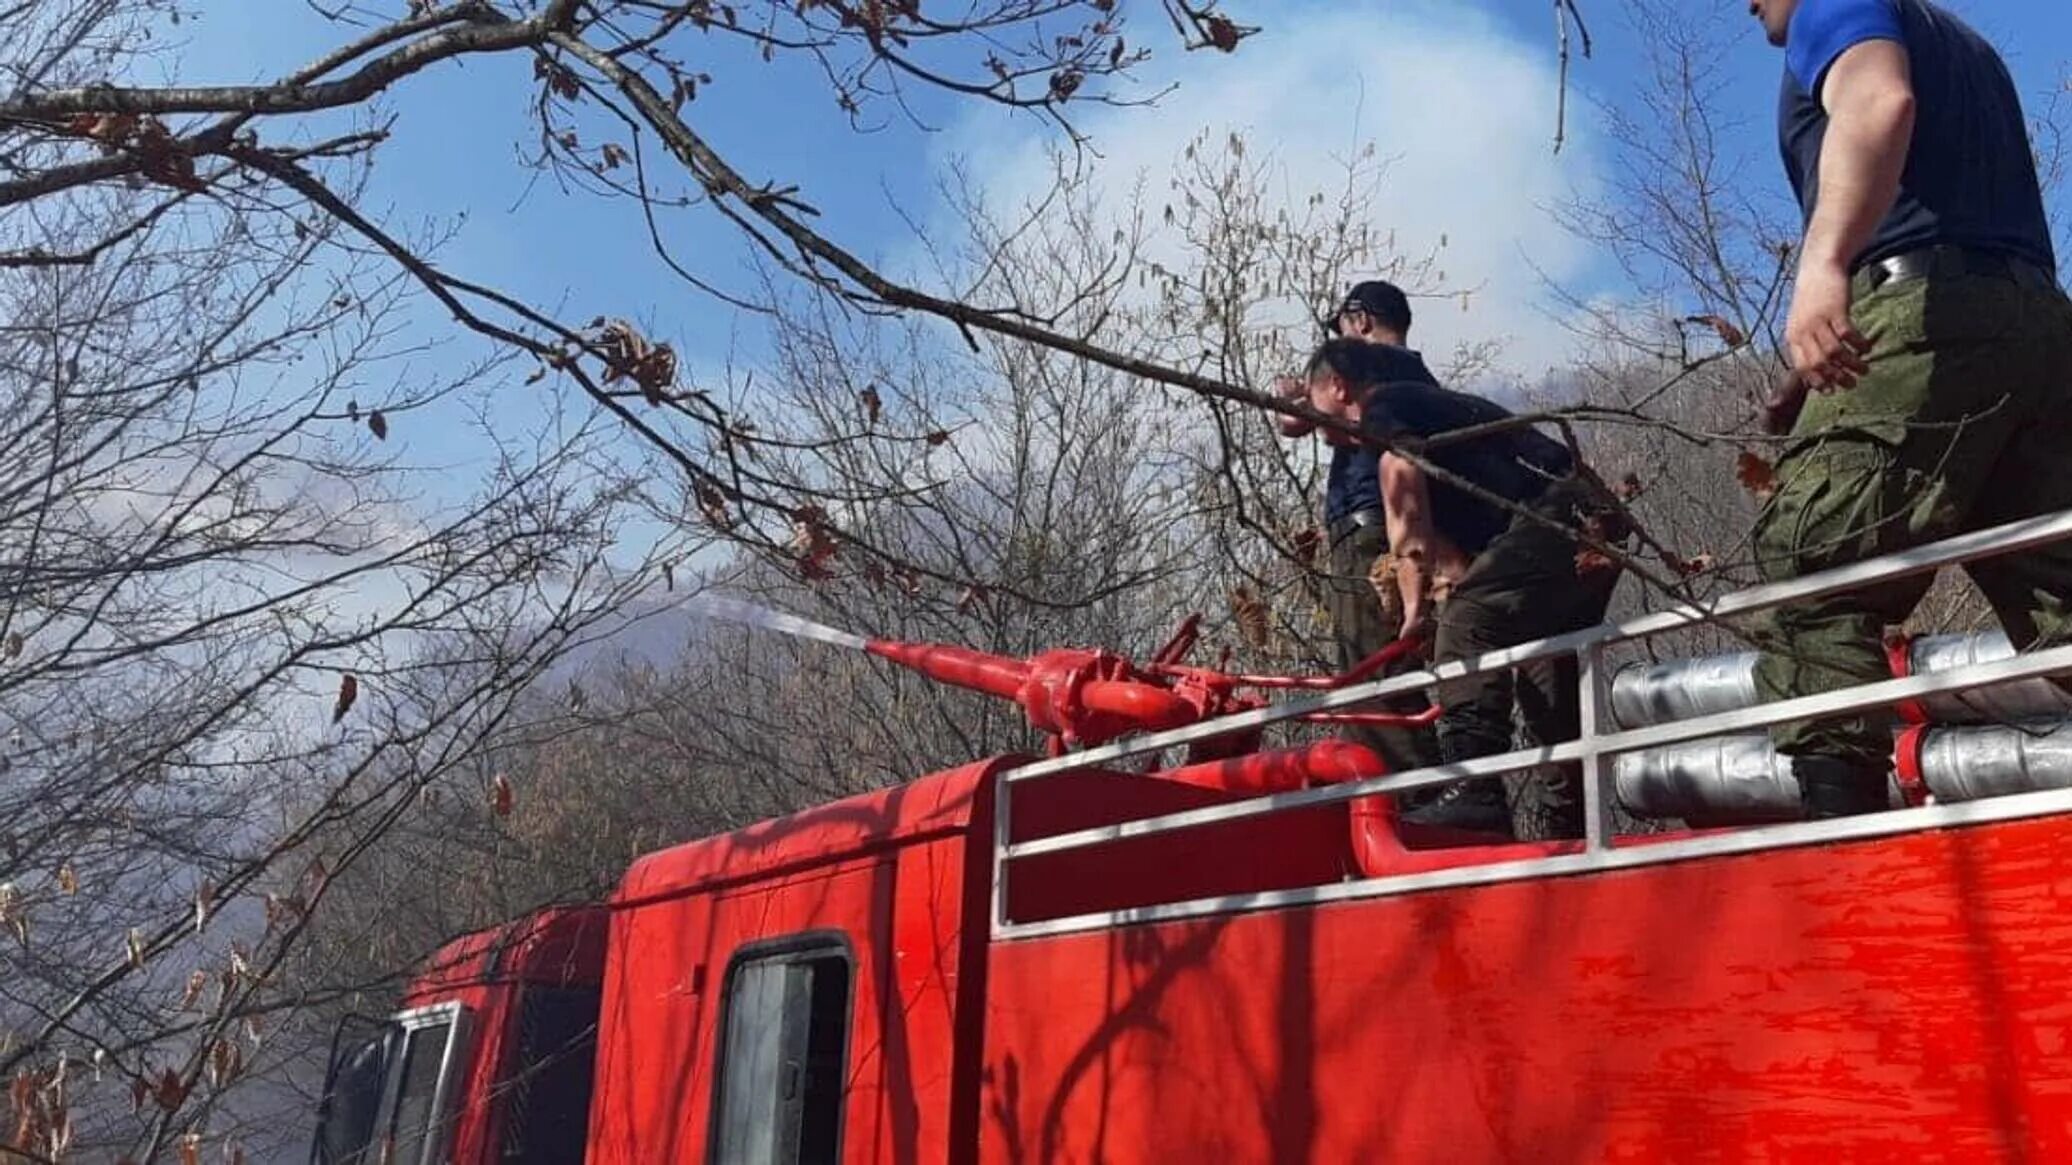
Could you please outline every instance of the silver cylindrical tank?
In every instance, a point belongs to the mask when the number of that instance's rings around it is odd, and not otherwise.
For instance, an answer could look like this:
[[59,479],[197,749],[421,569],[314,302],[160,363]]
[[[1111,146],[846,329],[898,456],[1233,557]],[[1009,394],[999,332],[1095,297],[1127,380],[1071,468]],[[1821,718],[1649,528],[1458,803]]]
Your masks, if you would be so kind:
[[1753,706],[1757,701],[1753,674],[1756,654],[1752,652],[1648,664],[1629,664],[1615,673],[1611,687],[1610,703],[1614,719],[1621,728],[1633,729]]
[[[2072,695],[2047,678],[2037,678],[1980,690],[1950,692],[1919,701],[1930,723],[1976,724],[2065,718],[2072,715]],[[1909,647],[1912,674],[1929,674],[2012,657],[2015,653],[2004,631],[1996,631],[1967,635],[1918,636]]]
[[[1754,682],[1755,653],[1748,652],[1653,664],[1628,664],[1614,675],[1610,700],[1613,716],[1619,728],[1630,729],[1750,707],[1758,702]],[[1931,723],[1980,724],[2072,717],[2072,693],[2041,677],[1986,689],[1947,693],[1919,701],[1920,710]],[[1909,644],[1909,675],[1929,674],[2012,657],[2014,653],[2006,634],[1996,631],[1975,634],[1920,636]]]
[[1676,818],[1699,824],[1711,819],[1739,822],[1794,819],[1800,816],[1801,794],[1787,759],[1774,751],[1767,736],[1758,734],[1710,738],[1616,757],[1614,776],[1619,801],[1628,811],[1645,818]]
[[[1706,739],[1617,757],[1613,769],[1619,802],[1638,817],[1682,819],[1695,825],[1790,820],[1799,816],[1800,790],[1787,759],[1774,751],[1767,736],[1751,734]],[[1903,735],[1899,747],[1914,750],[1908,761],[1938,801],[1966,801],[2047,789],[2072,788],[2072,722],[2062,720],[2029,724],[1937,727]],[[1894,805],[1902,803],[1896,781],[1887,786]]]
[[1924,783],[1939,801],[1965,801],[2039,790],[2072,787],[2072,723],[2061,722],[1930,729],[1919,737],[1919,769]]

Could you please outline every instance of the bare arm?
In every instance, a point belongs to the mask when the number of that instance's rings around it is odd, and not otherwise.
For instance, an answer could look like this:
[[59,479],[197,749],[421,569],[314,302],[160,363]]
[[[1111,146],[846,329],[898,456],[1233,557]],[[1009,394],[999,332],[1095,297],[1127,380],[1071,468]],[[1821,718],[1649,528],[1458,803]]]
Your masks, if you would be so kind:
[[1821,98],[1830,120],[1821,153],[1817,209],[1807,231],[1802,264],[1819,263],[1844,268],[1861,252],[1896,200],[1915,122],[1915,100],[1905,46],[1886,39],[1857,44],[1838,57],[1827,73]]
[[1465,557],[1432,523],[1429,482],[1421,469],[1395,454],[1384,454],[1380,460],[1381,490],[1391,554],[1397,559],[1396,581],[1402,600],[1404,635],[1422,633],[1435,580],[1450,582],[1465,570]]
[[1855,44],[1834,61],[1826,74],[1821,97],[1830,120],[1820,155],[1817,205],[1801,250],[1797,293],[1786,336],[1794,367],[1809,374],[1822,386],[1849,386],[1864,366],[1857,355],[1868,346],[1848,317],[1849,264],[1865,247],[1895,202],[1909,150],[1915,117],[1915,101],[1905,46],[1887,39]]
[[[1274,387],[1277,394],[1284,400],[1307,402],[1308,398],[1308,384],[1300,377],[1282,376],[1276,379]],[[1283,413],[1275,416],[1280,434],[1291,438],[1304,436],[1314,431],[1315,426],[1304,418]]]

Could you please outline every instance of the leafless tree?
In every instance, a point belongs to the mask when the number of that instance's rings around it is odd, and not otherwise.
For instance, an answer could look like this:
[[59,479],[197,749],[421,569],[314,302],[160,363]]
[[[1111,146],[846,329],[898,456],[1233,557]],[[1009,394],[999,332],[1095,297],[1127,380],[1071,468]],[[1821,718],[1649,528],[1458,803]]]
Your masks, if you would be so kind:
[[[453,778],[506,718],[521,691],[596,618],[649,580],[639,556],[608,559],[628,498],[586,411],[484,427],[485,395],[513,377],[500,359],[458,356],[412,323],[406,273],[344,246],[336,220],[281,211],[259,176],[212,157],[181,163],[156,155],[105,181],[54,185],[0,219],[0,408],[9,419],[0,466],[0,932],[0,1074],[10,1082],[0,1150],[26,1159],[152,1157],[191,1137],[237,1145],[217,1099],[271,1052],[272,1016],[289,1005],[276,974],[330,883],[429,789]],[[64,84],[140,50],[153,8],[83,3],[16,12],[0,67],[22,87]],[[64,146],[12,122],[0,146],[10,184],[63,169]],[[358,192],[370,135],[352,134],[281,155],[328,166],[340,190]],[[466,447],[471,475],[427,460]]]

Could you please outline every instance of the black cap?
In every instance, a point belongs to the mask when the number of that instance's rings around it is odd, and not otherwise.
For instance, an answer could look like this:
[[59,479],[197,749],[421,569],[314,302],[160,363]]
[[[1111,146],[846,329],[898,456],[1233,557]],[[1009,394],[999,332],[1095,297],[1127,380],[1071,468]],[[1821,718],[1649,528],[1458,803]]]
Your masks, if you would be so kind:
[[1332,335],[1338,334],[1338,318],[1349,311],[1361,311],[1371,316],[1384,327],[1407,333],[1412,323],[1412,313],[1406,294],[1392,283],[1380,280],[1370,280],[1355,284],[1324,324],[1325,330]]

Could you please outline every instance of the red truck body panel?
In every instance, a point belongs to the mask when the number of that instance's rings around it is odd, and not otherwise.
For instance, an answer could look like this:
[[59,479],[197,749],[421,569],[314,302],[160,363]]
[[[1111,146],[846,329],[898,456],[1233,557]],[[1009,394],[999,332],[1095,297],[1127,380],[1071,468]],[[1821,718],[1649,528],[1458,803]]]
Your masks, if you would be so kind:
[[843,1141],[845,1162],[943,1161],[950,1148],[954,1065],[958,1064],[958,1015],[968,1014],[962,1059],[968,1068],[977,1061],[975,998],[958,1007],[965,968],[980,965],[964,929],[965,911],[976,889],[966,857],[976,795],[1003,762],[978,764],[642,858],[615,896],[591,1133],[591,1162],[632,1164],[705,1160],[722,987],[734,956],[776,936],[830,932],[845,935],[855,960]]
[[[1021,758],[999,758],[658,853],[637,861],[610,902],[608,945],[517,944],[528,975],[554,965],[603,983],[588,1161],[618,1165],[710,1161],[727,983],[740,959],[802,936],[839,941],[850,962],[839,1159],[846,1163],[1341,1162],[2028,1161],[2072,1158],[2072,868],[2072,814],[1419,892],[1001,940],[989,932],[996,778]],[[1027,858],[1009,870],[1009,912],[1020,922],[1558,852],[1562,845],[1414,853],[1393,844],[1386,819],[1357,801]],[[1024,840],[1251,795],[1144,776],[1088,771],[1013,786],[1012,836]],[[453,1161],[495,1161],[494,1068],[509,975],[466,939],[411,1000],[459,999],[481,1014],[479,1072],[462,1087]]]
[[2072,866],[2072,821],[2058,817],[1604,872],[1002,943],[990,950],[982,1160],[1005,1162],[1335,1162],[2072,1161]]

